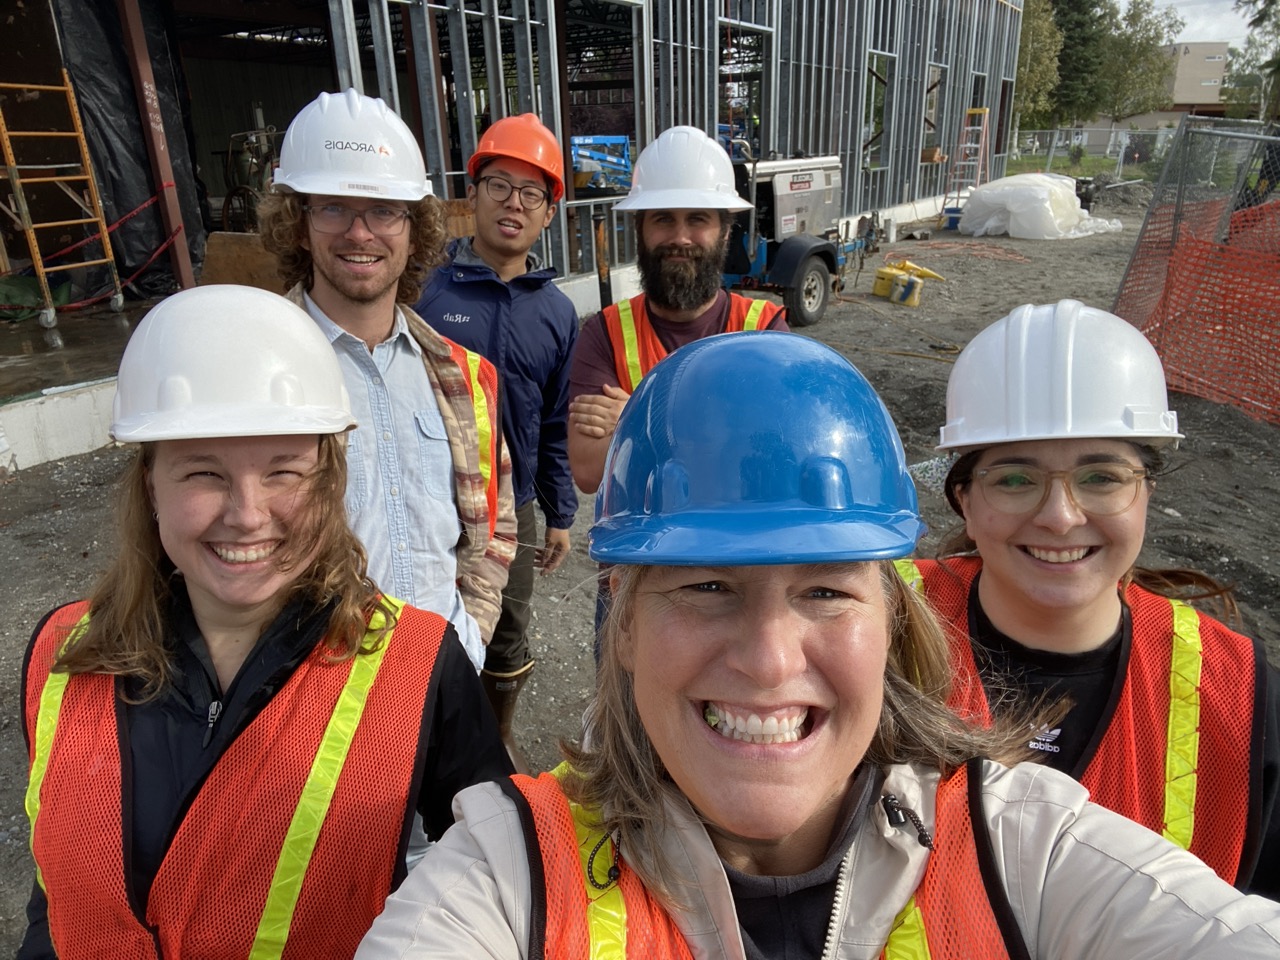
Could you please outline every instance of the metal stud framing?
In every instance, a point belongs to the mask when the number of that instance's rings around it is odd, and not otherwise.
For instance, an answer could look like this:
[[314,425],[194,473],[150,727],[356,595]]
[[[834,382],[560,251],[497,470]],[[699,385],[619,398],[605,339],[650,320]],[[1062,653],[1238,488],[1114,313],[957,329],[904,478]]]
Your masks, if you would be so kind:
[[[556,132],[572,128],[562,115],[562,73],[579,46],[611,45],[604,57],[631,70],[620,86],[632,99],[636,151],[671,124],[692,124],[713,133],[725,121],[724,93],[729,82],[751,89],[750,115],[759,119],[753,133],[762,156],[839,154],[843,161],[843,210],[847,216],[941,195],[948,166],[937,155],[953,155],[966,108],[990,108],[993,177],[1003,175],[1023,0],[587,0],[395,0],[408,27],[403,40],[412,47],[427,162],[438,192],[445,194],[476,145],[480,115],[491,121],[511,113],[533,111]],[[556,217],[543,254],[565,274],[591,271],[590,239],[579,226],[608,201],[572,201],[575,218]],[[362,87],[351,0],[329,0],[339,75]],[[387,60],[376,48],[392,42],[383,21],[387,0],[371,0],[371,22],[380,93],[391,102]],[[608,209],[612,258],[628,256],[630,246]],[[631,37],[618,36],[619,19],[630,20]]]

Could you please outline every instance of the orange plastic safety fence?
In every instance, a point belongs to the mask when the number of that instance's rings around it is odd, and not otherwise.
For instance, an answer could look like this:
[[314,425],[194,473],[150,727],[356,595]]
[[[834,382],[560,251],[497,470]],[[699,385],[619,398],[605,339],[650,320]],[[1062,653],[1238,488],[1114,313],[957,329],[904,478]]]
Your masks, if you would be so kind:
[[1212,400],[1235,405],[1252,418],[1280,424],[1280,198],[1228,213],[1227,197],[1157,205],[1150,211],[1114,311],[1132,322],[1153,342],[1163,361],[1169,388]]

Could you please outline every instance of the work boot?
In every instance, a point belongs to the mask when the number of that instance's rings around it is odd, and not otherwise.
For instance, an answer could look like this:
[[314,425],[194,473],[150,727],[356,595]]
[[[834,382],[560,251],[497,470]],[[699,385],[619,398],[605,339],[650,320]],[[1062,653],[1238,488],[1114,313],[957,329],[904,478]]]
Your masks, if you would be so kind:
[[487,697],[497,718],[501,738],[517,773],[529,775],[531,771],[528,763],[517,745],[512,732],[512,728],[518,697],[534,666],[534,661],[530,661],[516,671],[505,673],[492,672],[486,669],[481,671],[481,679]]

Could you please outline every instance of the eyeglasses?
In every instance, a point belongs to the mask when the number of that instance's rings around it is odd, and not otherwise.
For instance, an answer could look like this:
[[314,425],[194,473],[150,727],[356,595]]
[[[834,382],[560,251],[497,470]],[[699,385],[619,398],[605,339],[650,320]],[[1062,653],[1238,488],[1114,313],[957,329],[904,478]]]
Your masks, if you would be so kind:
[[404,231],[411,214],[406,209],[384,206],[376,206],[360,211],[338,204],[304,205],[311,219],[311,224],[317,232],[325,234],[343,234],[349,231],[356,219],[360,219],[371,234],[381,237],[400,236]]
[[1001,465],[975,471],[974,481],[988,505],[999,512],[1012,515],[1022,515],[1038,511],[1047,500],[1054,479],[1062,480],[1068,496],[1078,509],[1091,515],[1110,516],[1124,512],[1136,501],[1138,490],[1148,473],[1145,469],[1136,469],[1122,464],[1098,463],[1061,471],[1047,471],[1038,467],[1019,464]]
[[[484,184],[489,197],[496,202],[505,202],[517,188],[509,181],[503,178],[495,176],[486,176],[479,178],[479,182]],[[549,191],[533,186],[526,186],[518,189],[520,200],[523,207],[528,210],[536,210],[550,199]]]

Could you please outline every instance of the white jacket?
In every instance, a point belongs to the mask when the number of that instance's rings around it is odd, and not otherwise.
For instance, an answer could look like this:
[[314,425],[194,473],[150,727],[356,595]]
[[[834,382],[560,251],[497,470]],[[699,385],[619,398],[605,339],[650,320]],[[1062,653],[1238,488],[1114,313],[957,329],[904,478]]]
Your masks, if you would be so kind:
[[[1013,768],[984,763],[982,802],[999,872],[1031,955],[1042,960],[1170,960],[1193,958],[1280,958],[1280,905],[1261,898],[1243,896],[1195,858],[1147,829],[1087,801],[1087,792],[1076,781],[1047,768],[1024,763]],[[515,805],[495,783],[463,790],[453,802],[458,821],[392,896],[357,953],[357,960],[474,958],[526,959],[530,922],[530,883],[527,848]],[[919,884],[928,856],[911,825],[894,827],[877,802],[854,838],[845,868],[847,883],[837,894],[832,928],[840,933],[824,954],[834,960],[875,960],[881,953],[895,917]],[[687,863],[695,900],[686,911],[671,911],[698,960],[742,960],[744,953],[728,881],[704,828],[689,807],[672,808],[667,848],[675,863]],[[890,766],[882,793],[893,793],[933,829],[938,774],[912,766]]]

